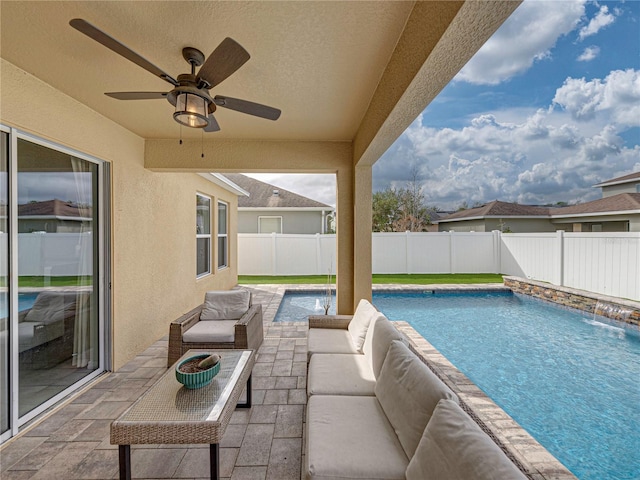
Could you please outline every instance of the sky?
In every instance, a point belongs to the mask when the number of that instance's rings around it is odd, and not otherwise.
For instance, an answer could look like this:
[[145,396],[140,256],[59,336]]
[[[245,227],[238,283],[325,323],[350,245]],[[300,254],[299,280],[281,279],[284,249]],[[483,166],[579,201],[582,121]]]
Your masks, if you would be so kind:
[[[535,205],[553,204],[559,202],[582,203],[600,198],[601,192],[593,184],[640,170],[640,1],[525,0],[502,26],[384,154],[373,167],[373,191],[404,187],[416,170],[427,205],[444,210],[453,210],[465,203],[470,206],[497,200]],[[335,207],[335,178],[331,175],[288,175],[263,174],[251,176]]]

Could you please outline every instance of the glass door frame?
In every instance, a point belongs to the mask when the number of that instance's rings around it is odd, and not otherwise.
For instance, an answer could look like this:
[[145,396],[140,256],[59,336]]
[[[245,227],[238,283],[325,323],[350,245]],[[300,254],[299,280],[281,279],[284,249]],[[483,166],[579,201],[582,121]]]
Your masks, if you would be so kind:
[[[9,309],[10,339],[9,348],[10,382],[9,394],[10,426],[9,430],[0,436],[0,443],[17,434],[21,426],[30,421],[103,373],[110,369],[110,353],[111,349],[110,320],[107,315],[110,311],[110,242],[106,235],[109,230],[108,219],[110,195],[109,180],[110,176],[109,163],[78,151],[19,130],[0,124],[0,130],[9,133],[9,157],[8,161],[9,191],[9,246],[8,250],[9,260]],[[14,318],[17,326],[18,310],[18,185],[18,139],[23,140],[73,156],[97,165],[97,191],[98,207],[97,212],[98,248],[94,255],[98,255],[98,274],[94,279],[97,283],[98,305],[98,320],[99,364],[97,369],[35,408],[19,417],[19,363],[18,359],[19,343],[18,330],[13,324]]]

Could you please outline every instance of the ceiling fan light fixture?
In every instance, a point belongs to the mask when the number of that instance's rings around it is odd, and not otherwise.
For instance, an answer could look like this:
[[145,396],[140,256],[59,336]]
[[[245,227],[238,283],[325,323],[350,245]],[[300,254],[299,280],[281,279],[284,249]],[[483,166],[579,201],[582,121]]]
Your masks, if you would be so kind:
[[196,94],[184,92],[180,92],[176,97],[175,111],[173,117],[177,122],[188,127],[197,128],[203,128],[207,126],[209,122],[207,118],[208,114],[208,103],[206,99]]

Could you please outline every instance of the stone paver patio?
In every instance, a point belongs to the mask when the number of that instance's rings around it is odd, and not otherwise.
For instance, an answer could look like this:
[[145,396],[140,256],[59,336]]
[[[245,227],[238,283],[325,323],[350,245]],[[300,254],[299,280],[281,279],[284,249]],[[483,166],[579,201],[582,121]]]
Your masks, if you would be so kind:
[[[248,410],[236,409],[220,446],[220,472],[222,478],[237,480],[270,479],[277,480],[300,479],[303,447],[303,424],[306,400],[306,324],[272,324],[280,300],[279,287],[252,288],[254,303],[262,303],[264,310],[265,340],[258,352],[253,373],[253,407]],[[166,371],[167,337],[155,343],[116,372],[107,374],[43,419],[26,428],[24,432],[5,444],[0,451],[0,476],[3,480],[42,479],[50,480],[95,479],[118,479],[118,448],[109,444],[109,425]],[[202,479],[209,477],[209,445],[132,445],[132,476],[137,479]]]

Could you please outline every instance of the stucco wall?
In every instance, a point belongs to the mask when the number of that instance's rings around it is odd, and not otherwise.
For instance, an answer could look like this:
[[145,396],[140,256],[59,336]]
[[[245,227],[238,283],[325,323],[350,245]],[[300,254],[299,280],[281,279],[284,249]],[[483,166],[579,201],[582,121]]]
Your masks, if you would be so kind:
[[516,233],[554,232],[560,228],[553,224],[547,219],[522,219],[506,217],[502,219],[489,218],[484,220],[473,220],[454,222],[448,222],[439,224],[440,231],[445,231],[468,232],[472,231],[479,232],[489,232],[495,230],[501,230],[508,227],[511,232]]
[[[112,343],[113,365],[115,370],[159,338],[167,334],[170,321],[200,303],[206,290],[232,288],[237,282],[236,196],[193,173],[164,173],[152,172],[144,168],[145,140],[11,64],[1,59],[0,121],[4,124],[109,162],[112,170],[111,202],[112,212]],[[222,199],[230,204],[229,244],[230,268],[196,280],[195,251],[195,213],[196,191],[213,197],[212,211],[217,214],[215,199]]]

